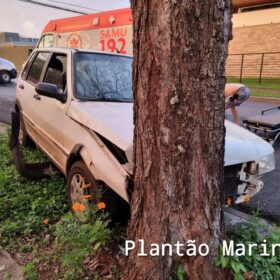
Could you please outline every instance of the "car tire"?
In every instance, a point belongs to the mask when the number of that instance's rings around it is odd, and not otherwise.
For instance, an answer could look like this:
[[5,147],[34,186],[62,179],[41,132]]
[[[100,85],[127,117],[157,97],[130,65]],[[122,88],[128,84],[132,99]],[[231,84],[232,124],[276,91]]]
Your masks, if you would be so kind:
[[20,113],[20,124],[19,139],[18,137],[19,142],[22,146],[27,147],[35,148],[36,146],[32,139],[29,136],[25,128],[24,122],[23,120],[22,113]]
[[68,174],[67,178],[67,182],[69,205],[73,213],[75,213],[75,209],[73,209],[75,204],[82,205],[89,207],[93,204],[98,205],[99,202],[105,202],[105,210],[108,214],[113,223],[127,224],[129,216],[129,204],[121,198],[110,188],[103,183],[95,180],[95,179],[83,161],[79,160],[74,163],[71,167]]
[[9,83],[11,80],[11,74],[7,71],[1,71],[0,74],[0,81],[4,83]]

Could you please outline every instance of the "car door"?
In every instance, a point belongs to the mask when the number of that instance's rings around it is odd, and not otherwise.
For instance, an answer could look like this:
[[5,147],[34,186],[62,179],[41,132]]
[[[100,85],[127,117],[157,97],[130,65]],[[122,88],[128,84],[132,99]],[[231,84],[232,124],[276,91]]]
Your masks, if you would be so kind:
[[17,102],[20,106],[22,117],[24,122],[25,128],[30,136],[36,141],[37,136],[36,127],[36,110],[35,110],[37,102],[36,101],[37,95],[35,89],[36,84],[41,80],[42,73],[45,66],[50,56],[50,52],[44,52],[34,52],[30,57],[25,66],[21,75],[18,79],[17,88]]
[[67,152],[63,144],[64,140],[63,129],[66,124],[67,117],[66,112],[68,104],[67,99],[67,53],[52,53],[51,57],[43,75],[42,82],[56,85],[60,94],[65,95],[65,103],[54,98],[43,96],[38,94],[38,98],[36,101],[36,125],[38,126],[37,143],[53,160],[61,171],[63,171],[67,157]]

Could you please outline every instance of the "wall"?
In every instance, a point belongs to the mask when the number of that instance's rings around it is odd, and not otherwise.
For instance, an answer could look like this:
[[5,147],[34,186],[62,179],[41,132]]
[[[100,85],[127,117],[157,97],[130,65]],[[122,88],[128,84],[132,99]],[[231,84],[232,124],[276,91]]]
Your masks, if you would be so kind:
[[254,11],[249,12],[237,13],[234,14],[232,19],[233,25],[234,28],[248,26],[252,26],[268,24],[275,23],[280,23],[280,8],[272,8],[270,9],[266,9]]
[[229,54],[235,53],[270,52],[280,52],[280,23],[276,23],[274,24],[269,24],[253,26],[249,26],[233,28],[233,39],[229,45]]
[[2,57],[11,61],[15,64],[16,67],[18,72],[20,72],[22,68],[23,63],[25,62],[28,57],[28,51],[30,48],[34,48],[35,47],[27,46],[7,46],[3,47],[0,47],[0,57]]
[[234,14],[233,19],[233,39],[229,45],[229,56],[227,62],[227,76],[239,76],[241,68],[242,56],[232,55],[233,54],[243,54],[254,53],[256,54],[245,55],[243,58],[243,77],[257,77],[260,75],[262,60],[262,55],[257,53],[262,53],[279,52],[278,54],[267,54],[263,57],[262,76],[265,77],[272,77],[279,78],[280,76],[280,8],[275,8],[266,10]]

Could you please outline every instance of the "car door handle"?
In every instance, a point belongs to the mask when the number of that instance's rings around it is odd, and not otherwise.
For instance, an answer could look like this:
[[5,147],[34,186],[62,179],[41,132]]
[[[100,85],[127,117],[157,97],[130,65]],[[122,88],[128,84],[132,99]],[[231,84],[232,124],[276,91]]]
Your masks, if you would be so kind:
[[20,84],[19,87],[20,89],[24,89],[24,85]]
[[35,94],[33,95],[34,99],[41,100],[41,97],[37,94]]

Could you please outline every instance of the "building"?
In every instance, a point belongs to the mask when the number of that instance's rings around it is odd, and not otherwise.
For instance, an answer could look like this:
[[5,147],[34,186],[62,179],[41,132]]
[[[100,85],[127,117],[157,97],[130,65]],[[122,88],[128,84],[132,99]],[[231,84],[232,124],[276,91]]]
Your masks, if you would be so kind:
[[34,48],[37,43],[38,39],[36,38],[28,38],[20,36],[18,33],[6,32],[0,32],[0,57],[6,58],[7,59],[13,62],[18,70],[20,71],[22,67],[23,63],[24,63],[28,56],[29,50]]
[[[257,77],[261,78],[266,77],[280,78],[280,1],[262,1],[270,3],[259,5],[257,5],[235,8],[235,12],[232,19],[233,25],[233,39],[229,44],[229,55],[227,63],[227,75],[237,77],[241,75],[244,77]],[[259,1],[247,1],[248,2],[257,2]]]
[[37,38],[29,38],[20,36],[18,33],[8,32],[0,32],[0,46],[4,46],[19,45],[25,45],[35,46],[38,40]]

